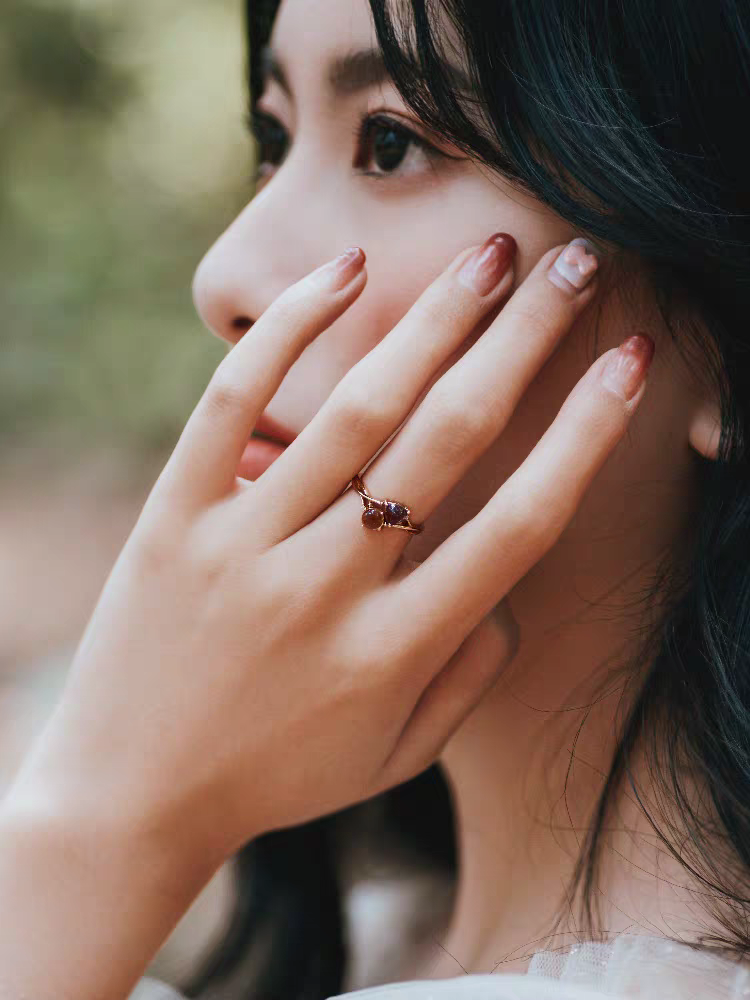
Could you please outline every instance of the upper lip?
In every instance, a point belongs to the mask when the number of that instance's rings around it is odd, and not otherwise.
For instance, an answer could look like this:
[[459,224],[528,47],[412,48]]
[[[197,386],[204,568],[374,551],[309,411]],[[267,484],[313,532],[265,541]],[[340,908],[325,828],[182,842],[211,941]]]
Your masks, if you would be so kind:
[[265,437],[269,438],[285,445],[289,445],[298,435],[271,418],[263,414],[258,419],[255,425],[254,432],[258,432]]

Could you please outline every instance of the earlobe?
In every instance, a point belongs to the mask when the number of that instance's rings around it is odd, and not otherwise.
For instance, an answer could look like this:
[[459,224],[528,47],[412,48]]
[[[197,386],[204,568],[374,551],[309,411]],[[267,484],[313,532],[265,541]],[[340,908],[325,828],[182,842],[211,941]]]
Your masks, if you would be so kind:
[[688,441],[693,449],[707,459],[715,461],[717,457],[720,432],[720,415],[717,406],[711,401],[705,401],[697,409],[693,415],[689,429]]

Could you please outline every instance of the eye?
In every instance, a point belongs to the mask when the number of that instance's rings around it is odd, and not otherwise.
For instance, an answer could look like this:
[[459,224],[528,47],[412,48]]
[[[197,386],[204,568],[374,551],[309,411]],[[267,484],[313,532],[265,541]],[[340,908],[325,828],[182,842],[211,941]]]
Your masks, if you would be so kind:
[[263,169],[267,164],[275,167],[281,164],[286,154],[288,146],[288,137],[286,131],[277,119],[256,109],[252,109],[248,123],[249,131],[256,141],[257,145],[257,166],[255,180],[260,179],[267,172]]
[[[412,130],[381,113],[363,117],[355,133],[358,149],[357,159],[355,165],[366,177],[382,177],[397,171],[407,159],[410,149],[416,150],[430,161],[449,158]],[[377,166],[377,171],[361,169],[371,160]]]
[[[383,113],[363,117],[355,128],[354,139],[357,148],[354,166],[365,176],[373,178],[383,178],[398,172],[412,174],[413,170],[400,169],[413,159],[408,153],[413,149],[422,159],[426,158],[431,164],[438,160],[458,159],[438,150],[418,134]],[[248,122],[249,131],[257,142],[257,165],[254,181],[261,180],[271,169],[281,165],[289,150],[289,136],[283,125],[272,115],[254,108],[251,112]],[[362,169],[372,161],[377,170]]]

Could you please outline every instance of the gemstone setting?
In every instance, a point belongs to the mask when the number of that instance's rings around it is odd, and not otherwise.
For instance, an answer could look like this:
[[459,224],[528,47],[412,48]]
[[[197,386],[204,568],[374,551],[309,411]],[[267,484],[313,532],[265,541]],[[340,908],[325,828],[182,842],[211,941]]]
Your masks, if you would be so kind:
[[404,505],[397,502],[389,500],[385,502],[385,510],[384,514],[386,523],[392,526],[399,525],[408,521],[409,511]]
[[362,513],[362,524],[367,528],[374,530],[378,530],[382,528],[385,522],[385,516],[383,511],[375,507],[369,507]]
[[403,504],[393,500],[385,499],[377,499],[369,495],[361,476],[357,475],[352,479],[351,484],[362,499],[364,506],[364,510],[361,516],[361,523],[366,529],[379,531],[384,527],[391,527],[417,533],[423,531],[424,525],[412,525],[410,520],[411,514],[410,508]]

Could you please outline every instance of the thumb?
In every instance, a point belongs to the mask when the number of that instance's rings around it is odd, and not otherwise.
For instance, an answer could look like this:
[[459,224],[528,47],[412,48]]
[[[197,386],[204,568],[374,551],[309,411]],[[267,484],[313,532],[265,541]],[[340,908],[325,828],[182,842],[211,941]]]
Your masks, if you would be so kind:
[[[387,763],[389,787],[402,783],[419,774],[434,762],[455,732],[488,693],[504,670],[515,656],[519,646],[520,630],[506,596],[469,635],[425,689],[416,704]],[[397,568],[399,574],[408,575],[419,563],[408,564]]]

